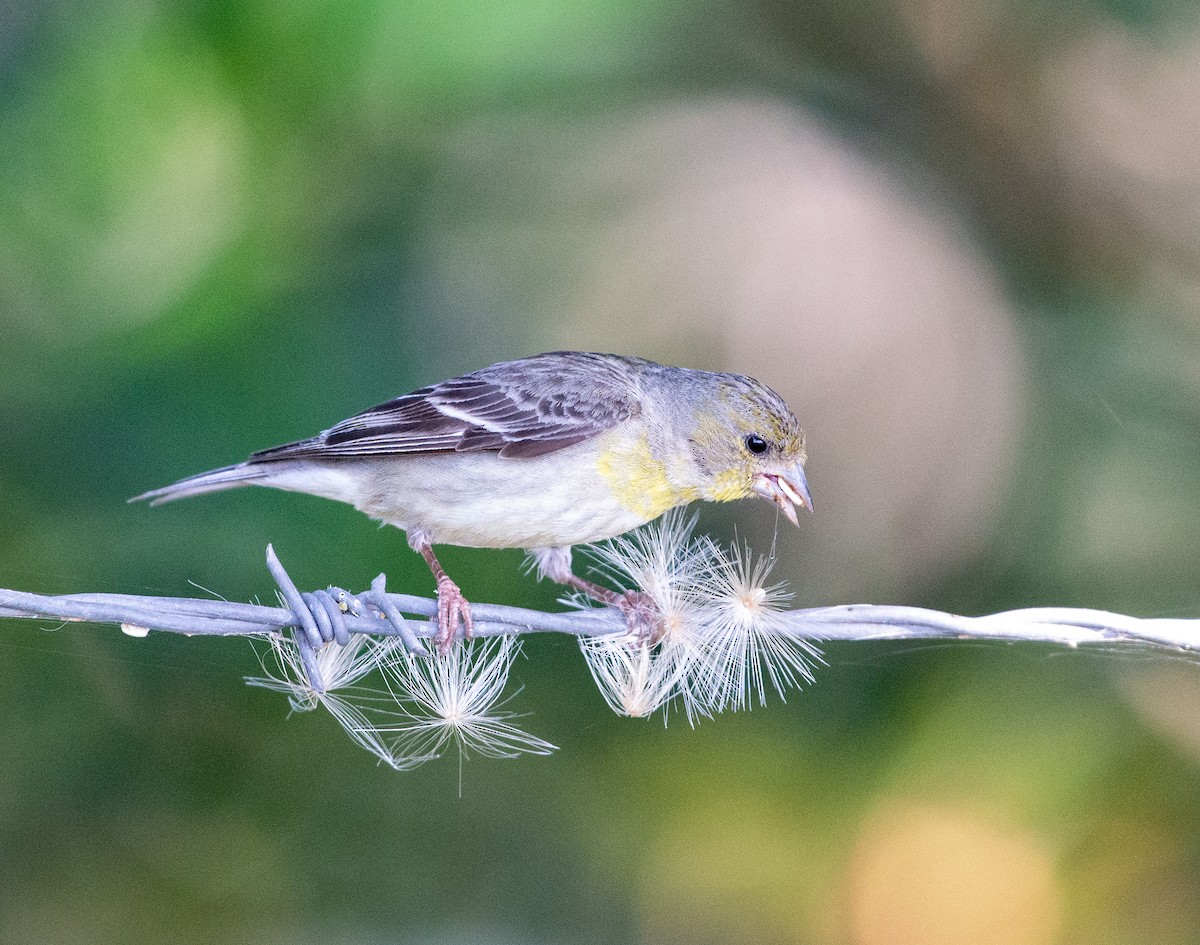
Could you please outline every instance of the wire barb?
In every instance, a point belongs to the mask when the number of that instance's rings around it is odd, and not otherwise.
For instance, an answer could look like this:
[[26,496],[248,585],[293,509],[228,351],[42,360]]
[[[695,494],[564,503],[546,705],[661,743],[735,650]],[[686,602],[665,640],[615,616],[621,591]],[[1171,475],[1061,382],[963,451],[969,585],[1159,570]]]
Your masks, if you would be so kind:
[[323,637],[319,629],[316,616],[282,565],[272,545],[268,544],[266,552],[267,567],[276,583],[286,603],[298,621],[299,627],[307,636],[308,645],[313,648],[319,648],[324,641]]
[[378,608],[380,615],[385,618],[411,652],[416,655],[429,656],[428,651],[421,641],[409,626],[399,610],[389,597],[386,590],[386,575],[381,573],[373,581],[370,590],[360,595],[366,601]]

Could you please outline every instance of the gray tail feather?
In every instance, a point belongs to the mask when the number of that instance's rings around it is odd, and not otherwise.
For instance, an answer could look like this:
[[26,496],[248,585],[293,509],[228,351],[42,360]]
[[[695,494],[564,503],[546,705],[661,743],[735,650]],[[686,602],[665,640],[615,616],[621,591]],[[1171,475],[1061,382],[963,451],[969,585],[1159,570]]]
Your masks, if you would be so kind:
[[143,493],[128,500],[130,502],[149,500],[151,506],[155,506],[179,499],[250,485],[265,475],[264,469],[258,464],[241,463],[209,471],[187,478],[170,485]]

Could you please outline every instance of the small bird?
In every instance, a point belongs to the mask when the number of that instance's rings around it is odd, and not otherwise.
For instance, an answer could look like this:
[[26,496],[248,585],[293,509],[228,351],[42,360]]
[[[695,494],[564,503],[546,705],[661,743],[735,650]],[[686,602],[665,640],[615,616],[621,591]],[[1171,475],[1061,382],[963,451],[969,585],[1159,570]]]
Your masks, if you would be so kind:
[[797,526],[796,506],[813,509],[805,474],[805,436],[796,417],[777,393],[750,377],[660,365],[637,357],[585,352],[554,352],[497,364],[416,390],[349,418],[313,437],[253,453],[246,461],[197,475],[135,497],[153,504],[254,484],[346,501],[373,518],[405,530],[410,547],[422,555],[436,578],[438,643],[444,652],[461,626],[468,636],[473,628],[469,603],[435,557],[434,544],[527,549],[541,575],[622,610],[634,629],[655,617],[647,597],[632,591],[622,595],[573,574],[570,546],[614,537],[693,500],[730,501],[754,495],[765,497]]

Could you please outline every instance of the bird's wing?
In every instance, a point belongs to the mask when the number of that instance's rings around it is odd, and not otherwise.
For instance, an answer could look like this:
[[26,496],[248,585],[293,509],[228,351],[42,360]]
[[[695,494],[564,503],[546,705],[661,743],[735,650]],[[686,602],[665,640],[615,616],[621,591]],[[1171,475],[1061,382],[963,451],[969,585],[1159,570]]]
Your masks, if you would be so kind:
[[414,391],[343,421],[315,437],[252,454],[251,463],[296,458],[327,458],[452,451],[496,451],[507,457],[532,457],[552,452],[605,432],[639,411],[631,359],[566,351],[503,363]]

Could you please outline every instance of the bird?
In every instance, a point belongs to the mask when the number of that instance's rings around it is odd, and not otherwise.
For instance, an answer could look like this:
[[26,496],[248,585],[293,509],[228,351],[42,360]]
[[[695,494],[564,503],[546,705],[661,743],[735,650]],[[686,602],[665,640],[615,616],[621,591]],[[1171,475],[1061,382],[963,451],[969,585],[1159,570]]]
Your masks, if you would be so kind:
[[777,392],[748,376],[675,367],[632,356],[558,350],[497,364],[420,388],[345,419],[313,437],[258,451],[242,462],[195,475],[129,499],[157,505],[188,497],[253,485],[311,494],[350,504],[372,518],[404,530],[409,546],[425,559],[437,583],[437,644],[443,653],[460,631],[470,637],[472,621],[469,602],[438,560],[434,545],[526,549],[539,575],[622,610],[631,629],[654,624],[653,604],[640,592],[617,592],[575,575],[570,548],[611,538],[654,520],[671,509],[699,500],[727,502],[757,495],[769,501],[794,525],[799,525],[796,508],[814,508],[805,473],[806,436],[794,413]]

